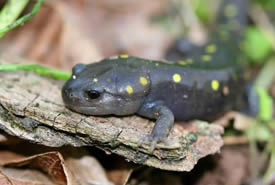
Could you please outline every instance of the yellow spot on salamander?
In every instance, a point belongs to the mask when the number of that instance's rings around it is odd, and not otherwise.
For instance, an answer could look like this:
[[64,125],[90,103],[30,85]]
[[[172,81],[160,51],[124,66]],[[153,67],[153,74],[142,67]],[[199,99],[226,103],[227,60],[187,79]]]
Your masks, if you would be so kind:
[[95,78],[94,77],[93,82],[97,83],[99,81],[97,80],[99,79]]
[[176,73],[176,74],[173,75],[173,80],[175,83],[179,83],[181,80],[181,76],[180,75]]
[[208,61],[212,60],[212,56],[208,55],[203,55],[201,58],[203,62],[210,62]]
[[215,53],[217,49],[216,45],[215,44],[211,44],[206,47],[206,52],[209,53]]
[[146,78],[142,76],[141,76],[139,80],[140,84],[144,86],[148,84],[148,82]]
[[224,11],[224,15],[229,18],[235,17],[237,15],[237,11],[238,11],[236,6],[232,4],[230,4],[226,6]]
[[212,80],[211,85],[213,91],[217,91],[218,90],[220,85],[218,80]]
[[128,94],[132,94],[133,93],[133,89],[132,86],[128,85],[126,86],[126,90]]
[[177,62],[179,65],[183,65],[192,64],[193,62],[193,60],[191,59],[187,59],[185,60],[181,60]]
[[120,58],[128,58],[130,56],[127,54],[122,54],[121,53]]
[[181,60],[177,62],[179,65],[187,65],[187,62],[183,61],[185,60]]

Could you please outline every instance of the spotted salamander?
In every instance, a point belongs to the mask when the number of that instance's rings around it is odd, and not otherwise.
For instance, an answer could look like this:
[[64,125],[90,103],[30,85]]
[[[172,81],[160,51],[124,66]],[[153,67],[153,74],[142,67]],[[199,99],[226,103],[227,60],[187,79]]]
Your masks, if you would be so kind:
[[243,77],[242,56],[240,49],[241,37],[246,20],[246,12],[247,4],[246,0],[227,0],[222,2],[216,27],[208,42],[192,51],[192,55],[180,60],[173,64],[166,62],[151,60],[129,56],[125,54],[115,57],[107,58],[99,62],[86,65],[82,64],[77,64],[72,71],[72,76],[65,84],[62,90],[62,95],[65,105],[72,110],[87,115],[117,115],[121,116],[126,115],[137,114],[157,121],[150,135],[146,136],[143,142],[151,142],[150,151],[152,152],[158,142],[165,142],[170,130],[173,125],[175,120],[191,120],[195,119],[206,120],[211,120],[215,119],[223,113],[229,110],[239,108],[239,104],[245,91],[246,82]]

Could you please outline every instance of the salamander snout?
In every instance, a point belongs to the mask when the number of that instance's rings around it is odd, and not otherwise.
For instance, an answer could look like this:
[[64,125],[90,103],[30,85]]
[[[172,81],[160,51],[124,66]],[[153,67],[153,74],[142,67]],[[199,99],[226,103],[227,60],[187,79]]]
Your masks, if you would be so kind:
[[78,91],[72,88],[64,87],[63,86],[62,92],[62,96],[64,103],[68,105],[71,104],[78,102],[81,98],[81,97]]

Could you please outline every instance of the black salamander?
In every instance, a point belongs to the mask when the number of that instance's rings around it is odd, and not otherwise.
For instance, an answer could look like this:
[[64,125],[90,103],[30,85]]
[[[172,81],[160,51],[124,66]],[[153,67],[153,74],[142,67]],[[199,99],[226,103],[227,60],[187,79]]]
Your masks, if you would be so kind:
[[126,115],[137,114],[157,121],[150,135],[146,136],[144,142],[151,142],[150,151],[152,152],[158,142],[165,142],[170,130],[173,125],[175,120],[184,120],[184,121],[197,119],[204,120],[211,120],[215,119],[223,113],[230,110],[239,108],[237,107],[246,90],[246,82],[243,78],[242,55],[240,51],[241,35],[246,22],[246,13],[247,4],[246,0],[227,0],[222,3],[218,17],[218,23],[209,41],[204,45],[200,47],[196,47],[191,56],[183,59],[174,64],[170,64],[165,62],[149,60],[130,56],[124,54],[117,57],[106,58],[100,62],[86,65],[78,64],[72,70],[72,77],[67,81],[62,90],[62,95],[65,105],[72,110],[87,115]]

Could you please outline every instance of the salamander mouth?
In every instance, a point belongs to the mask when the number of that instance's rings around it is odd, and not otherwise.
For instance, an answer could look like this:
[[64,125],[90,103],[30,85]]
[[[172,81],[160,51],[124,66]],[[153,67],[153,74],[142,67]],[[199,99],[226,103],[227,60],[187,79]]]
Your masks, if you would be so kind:
[[88,113],[92,111],[93,113],[96,109],[96,107],[92,106],[90,106],[86,105],[88,106],[80,105],[82,106],[71,104],[66,104],[66,107],[75,112],[81,113],[87,115],[93,115]]
[[84,106],[80,105],[82,106],[77,105],[73,106],[75,105],[66,105],[66,107],[75,112],[83,114],[89,116],[95,116],[110,115],[110,114],[103,111],[99,111],[101,110],[97,107],[93,106]]

